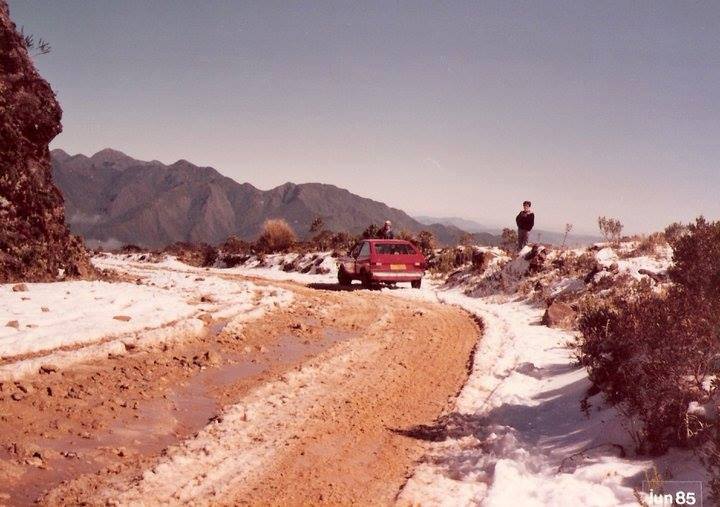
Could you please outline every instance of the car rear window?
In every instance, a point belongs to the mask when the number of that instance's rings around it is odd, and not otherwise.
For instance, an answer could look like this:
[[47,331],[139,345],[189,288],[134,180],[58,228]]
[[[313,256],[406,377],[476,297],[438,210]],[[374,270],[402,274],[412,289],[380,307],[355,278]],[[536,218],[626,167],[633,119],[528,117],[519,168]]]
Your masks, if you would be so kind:
[[415,252],[411,245],[405,244],[396,244],[380,243],[375,245],[375,250],[378,255],[384,255],[393,254],[397,255],[408,254],[415,254]]

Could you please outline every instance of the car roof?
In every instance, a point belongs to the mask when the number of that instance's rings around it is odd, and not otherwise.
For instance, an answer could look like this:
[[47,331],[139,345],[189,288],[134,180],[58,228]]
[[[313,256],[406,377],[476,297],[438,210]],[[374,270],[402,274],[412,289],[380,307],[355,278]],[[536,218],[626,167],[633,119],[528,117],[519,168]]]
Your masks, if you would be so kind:
[[408,244],[412,245],[412,243],[406,240],[398,239],[383,239],[370,238],[362,240],[365,241],[374,243],[393,244]]

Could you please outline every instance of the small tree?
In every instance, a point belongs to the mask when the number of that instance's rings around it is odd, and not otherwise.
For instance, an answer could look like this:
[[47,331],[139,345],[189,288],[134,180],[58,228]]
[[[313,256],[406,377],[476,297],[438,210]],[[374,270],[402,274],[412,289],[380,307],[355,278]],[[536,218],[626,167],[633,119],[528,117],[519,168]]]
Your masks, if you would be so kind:
[[371,224],[363,231],[362,235],[361,235],[363,239],[368,239],[377,238],[380,230],[374,223],[372,224]]
[[565,248],[567,240],[569,234],[572,230],[573,226],[571,223],[566,223],[565,228],[565,233],[563,239],[562,246],[560,247]]
[[514,251],[517,247],[518,238],[517,231],[509,228],[504,228],[501,235],[500,247],[504,250],[509,253]]
[[418,233],[415,239],[417,245],[422,251],[424,255],[428,255],[433,252],[436,247],[437,247],[437,243],[433,233],[427,230],[423,230]]
[[459,244],[463,246],[471,246],[475,244],[476,244],[476,242],[475,238],[472,234],[468,233],[463,233],[459,239]]
[[51,52],[52,48],[48,42],[41,38],[35,41],[33,34],[24,34],[24,27],[21,27],[20,34],[28,51],[33,56],[37,56],[47,54]]
[[289,224],[284,219],[269,219],[264,222],[263,227],[263,231],[256,244],[260,250],[270,252],[276,252],[286,250],[292,246],[297,240],[297,236]]
[[323,217],[317,216],[313,221],[310,227],[309,232],[314,234],[319,232],[323,230],[324,226],[324,222],[322,218]]
[[623,225],[620,220],[609,217],[602,216],[598,218],[598,225],[601,232],[607,241],[611,243],[618,243],[620,239],[623,227]]
[[404,229],[397,233],[395,238],[408,241],[414,241],[414,237],[413,237],[412,233],[407,230]]

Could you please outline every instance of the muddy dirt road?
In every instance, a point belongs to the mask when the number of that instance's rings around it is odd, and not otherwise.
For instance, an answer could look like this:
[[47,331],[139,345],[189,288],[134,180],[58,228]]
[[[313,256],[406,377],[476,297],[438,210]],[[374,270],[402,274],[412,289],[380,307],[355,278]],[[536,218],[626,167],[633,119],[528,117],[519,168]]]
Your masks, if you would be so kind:
[[391,503],[422,451],[420,443],[401,434],[402,429],[432,422],[446,410],[467,377],[467,365],[481,330],[469,315],[456,308],[427,303],[409,302],[381,293],[365,291],[341,292],[314,290],[289,282],[258,282],[291,290],[295,302],[252,321],[234,320],[209,321],[206,335],[152,350],[130,350],[125,355],[59,369],[49,364],[34,376],[0,386],[0,504],[25,505],[39,500],[41,504],[224,504]]

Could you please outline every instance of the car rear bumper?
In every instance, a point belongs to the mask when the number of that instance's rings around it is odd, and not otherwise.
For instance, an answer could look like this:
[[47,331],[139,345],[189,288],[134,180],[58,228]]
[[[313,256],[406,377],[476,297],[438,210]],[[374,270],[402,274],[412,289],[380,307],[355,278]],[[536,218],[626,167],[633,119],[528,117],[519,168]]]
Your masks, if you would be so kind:
[[372,271],[371,276],[372,280],[379,281],[412,281],[422,279],[424,272],[418,272],[412,271],[408,272],[398,271]]

